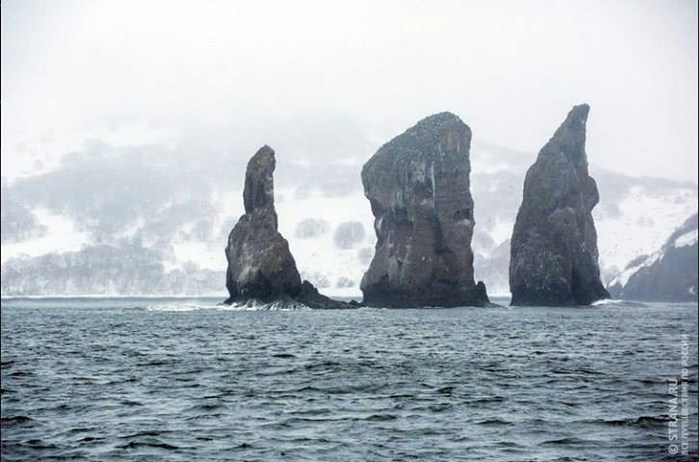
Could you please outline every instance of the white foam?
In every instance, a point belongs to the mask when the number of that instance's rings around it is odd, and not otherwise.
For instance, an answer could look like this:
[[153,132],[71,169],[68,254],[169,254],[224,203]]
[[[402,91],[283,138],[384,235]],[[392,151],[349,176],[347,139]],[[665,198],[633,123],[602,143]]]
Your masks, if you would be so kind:
[[229,307],[222,305],[207,305],[188,303],[170,303],[166,304],[160,304],[148,305],[144,308],[149,311],[169,311],[184,312],[188,311],[209,310],[214,310],[229,309]]
[[625,301],[618,299],[602,299],[592,303],[592,306],[601,306],[612,305],[622,303]]
[[256,300],[250,300],[240,303],[234,303],[226,307],[227,309],[237,311],[304,311],[311,310],[311,308],[301,303],[291,300],[280,300],[267,303]]

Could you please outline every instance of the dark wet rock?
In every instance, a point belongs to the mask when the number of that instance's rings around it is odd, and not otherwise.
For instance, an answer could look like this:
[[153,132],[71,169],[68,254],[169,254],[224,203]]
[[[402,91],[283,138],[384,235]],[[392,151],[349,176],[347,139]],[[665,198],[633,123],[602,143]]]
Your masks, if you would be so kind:
[[361,282],[365,303],[371,306],[402,307],[441,306],[481,306],[489,303],[484,283],[475,284],[473,277],[473,254],[470,245],[474,227],[473,202],[470,192],[470,169],[469,154],[471,135],[469,127],[453,114],[445,112],[428,117],[381,147],[363,167],[362,174],[365,195],[369,199],[374,216],[377,242],[373,259]]
[[672,233],[661,248],[650,256],[644,255],[631,261],[624,270],[609,283],[609,290],[613,297],[631,300],[652,301],[670,301],[683,302],[697,301],[698,269],[698,247],[697,238],[698,220],[696,213]]
[[244,299],[257,299],[263,301],[269,301],[284,295],[295,296],[301,292],[301,280],[287,242],[277,230],[277,216],[274,206],[273,172],[275,168],[274,150],[265,145],[249,161],[246,173],[244,195],[245,214],[241,217],[229,235],[226,251],[228,265],[226,285],[232,301]]
[[243,196],[245,211],[229,235],[228,242],[225,252],[228,263],[226,283],[230,296],[225,303],[247,303],[251,301],[265,303],[273,303],[278,307],[301,305],[317,308],[346,308],[348,304],[332,300],[318,293],[314,286],[307,281],[302,281],[287,242],[277,230],[277,216],[274,205],[273,173],[275,168],[275,152],[268,146],[263,146],[250,160],[247,166]]
[[358,305],[350,303],[347,303],[331,299],[319,293],[317,289],[312,284],[305,280],[302,285],[302,290],[297,299],[305,305],[317,309],[333,309],[354,308]]
[[524,184],[523,200],[518,213],[511,241],[511,253],[509,277],[512,296],[512,305],[586,305],[610,295],[601,283],[598,262],[597,236],[591,212],[600,199],[595,181],[589,176],[587,158],[585,150],[586,124],[589,108],[586,103],[574,107],[552,137],[539,153],[536,161],[527,172]]

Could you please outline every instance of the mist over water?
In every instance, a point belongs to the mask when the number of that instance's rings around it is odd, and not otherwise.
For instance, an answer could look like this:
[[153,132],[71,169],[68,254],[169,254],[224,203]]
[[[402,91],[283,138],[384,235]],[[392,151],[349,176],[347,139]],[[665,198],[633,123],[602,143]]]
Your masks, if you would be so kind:
[[[651,304],[608,302],[586,308],[473,308],[410,310],[365,309],[336,311],[234,311],[215,306],[215,299],[17,299],[2,299],[2,460],[85,458],[95,460],[450,460],[516,461],[603,460],[684,460],[668,456],[669,379],[680,377],[682,335],[697,339],[697,304]],[[689,360],[690,420],[697,420],[697,357],[694,343]],[[696,452],[696,427],[689,432]]]

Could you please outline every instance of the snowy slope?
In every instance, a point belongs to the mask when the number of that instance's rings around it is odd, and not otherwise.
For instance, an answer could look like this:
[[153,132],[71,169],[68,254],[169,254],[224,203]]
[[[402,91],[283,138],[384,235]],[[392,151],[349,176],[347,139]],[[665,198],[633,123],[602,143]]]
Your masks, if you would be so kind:
[[647,256],[641,256],[630,262],[625,269],[621,272],[610,282],[609,287],[610,292],[614,297],[640,300],[687,301],[697,300],[697,214],[695,213],[673,232],[659,249]]
[[[225,247],[228,234],[243,211],[242,192],[243,165],[225,172],[216,164],[199,176],[186,175],[174,182],[171,173],[154,186],[149,179],[161,174],[162,167],[134,179],[132,173],[120,177],[118,164],[97,181],[59,201],[51,202],[52,198],[90,173],[78,164],[73,175],[40,176],[28,182],[3,187],[2,294],[37,294],[71,289],[71,293],[117,294],[149,289],[148,293],[179,294],[197,291],[224,295]],[[299,156],[298,163],[285,163],[284,152],[278,152],[280,165],[275,173],[276,199],[280,231],[288,240],[300,272],[326,294],[360,297],[359,282],[374,253],[373,217],[360,185],[361,156],[342,158],[329,163],[307,162]],[[600,260],[604,282],[611,280],[637,256],[656,252],[677,225],[697,209],[697,186],[693,183],[653,178],[635,178],[591,167],[600,191],[601,201],[594,211],[599,240]],[[508,294],[509,239],[521,199],[524,174],[536,155],[485,144],[472,145],[472,192],[474,199],[476,224],[472,246],[475,256],[475,278],[484,280],[490,294]],[[131,284],[109,269],[123,266],[129,261],[138,262],[129,277],[138,277],[143,284]],[[93,265],[104,278],[85,278],[79,269],[70,265]],[[66,203],[74,197],[90,198],[87,202]],[[123,214],[120,222],[111,218],[115,209]],[[44,189],[53,193],[42,197],[36,193]],[[105,191],[105,181],[115,183]],[[689,235],[677,244],[692,240]],[[197,284],[181,282],[188,278]]]
[[[284,200],[276,205],[279,218],[280,233],[287,238],[301,276],[311,282],[323,293],[327,295],[362,297],[359,285],[362,276],[370,261],[376,240],[373,228],[373,219],[367,199],[358,190],[345,197],[326,198],[316,191],[306,198],[296,199],[285,199],[293,194],[288,190],[281,190]],[[358,240],[342,247],[337,244],[335,237],[341,224],[354,222],[361,223],[364,236]],[[296,230],[299,223],[308,218],[327,221],[328,225],[326,230],[315,237],[305,238],[299,236]]]
[[650,254],[659,249],[667,238],[686,218],[697,210],[697,201],[696,192],[689,189],[668,189],[659,193],[643,186],[634,186],[617,206],[621,212],[617,217],[604,213],[603,209],[595,210],[594,214],[598,235],[600,255],[600,262],[603,273],[607,278],[622,269],[632,260],[640,255]]

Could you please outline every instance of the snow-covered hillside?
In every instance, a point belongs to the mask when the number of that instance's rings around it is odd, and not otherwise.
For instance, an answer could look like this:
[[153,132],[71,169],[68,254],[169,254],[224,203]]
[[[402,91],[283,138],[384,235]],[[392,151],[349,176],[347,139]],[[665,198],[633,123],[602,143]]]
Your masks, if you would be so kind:
[[[242,213],[242,180],[245,164],[238,158],[227,157],[209,165],[168,150],[120,153],[101,146],[98,151],[75,157],[62,170],[2,185],[2,294],[202,294],[225,294],[224,281],[226,263],[223,251],[228,233]],[[310,161],[298,153],[293,157],[278,149],[278,167],[275,173],[276,199],[280,230],[289,242],[300,272],[325,294],[359,297],[359,282],[372,257],[375,240],[372,214],[361,188],[360,171],[363,162],[372,154],[374,148],[362,147],[363,156],[346,154],[329,162]],[[697,184],[656,178],[634,178],[590,166],[602,199],[594,211],[599,240],[600,262],[606,283],[635,258],[658,250],[668,235],[688,216],[697,210]],[[475,203],[476,228],[472,245],[475,255],[475,277],[484,280],[490,294],[508,294],[509,239],[521,197],[525,171],[535,159],[535,153],[525,153],[487,144],[474,144],[472,148],[472,192]]]
[[[290,191],[281,191],[284,200],[277,204],[280,231],[288,240],[302,278],[308,279],[325,295],[335,295],[361,297],[359,286],[362,276],[371,261],[376,240],[373,228],[373,219],[368,202],[358,190],[344,197],[324,197],[320,191],[312,191],[308,197],[294,199]],[[308,223],[320,223],[311,231]]]
[[673,232],[659,249],[649,255],[642,255],[631,261],[624,270],[617,275],[609,284],[610,293],[615,297],[621,298],[642,300],[689,301],[697,300],[697,235],[697,214],[695,213]]

